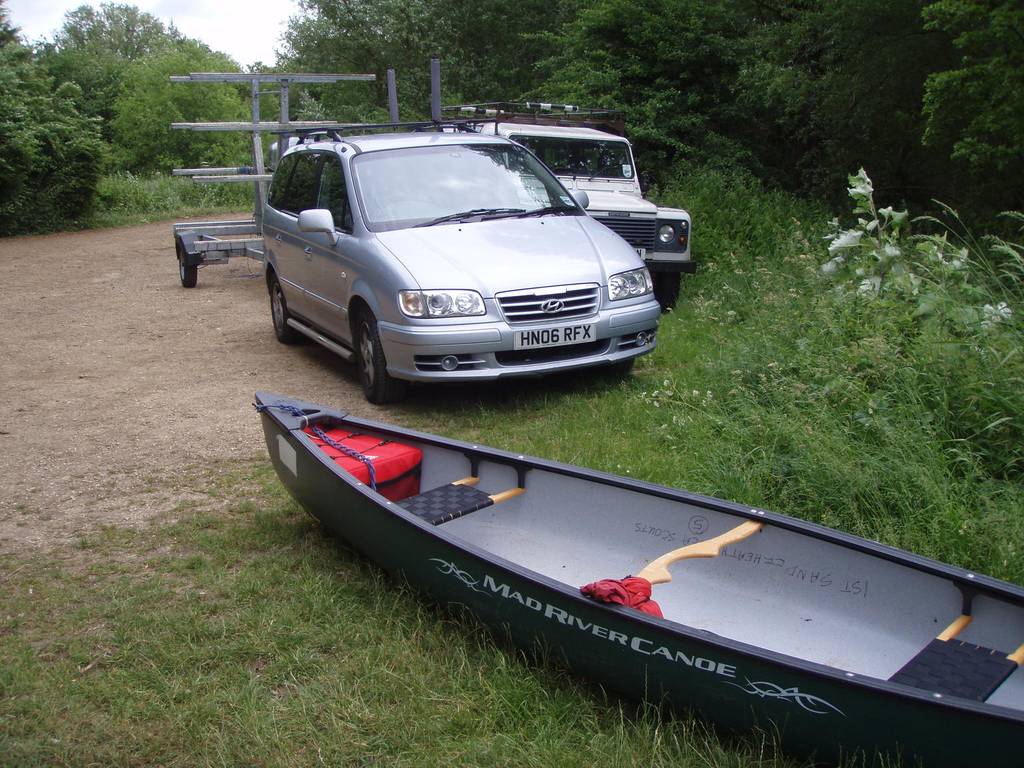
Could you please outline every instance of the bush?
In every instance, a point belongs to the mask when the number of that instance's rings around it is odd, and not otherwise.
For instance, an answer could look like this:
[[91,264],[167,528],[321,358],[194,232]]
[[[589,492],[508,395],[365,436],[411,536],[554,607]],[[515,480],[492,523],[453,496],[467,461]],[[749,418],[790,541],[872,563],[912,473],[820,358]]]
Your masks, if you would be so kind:
[[80,93],[77,86],[67,83],[54,90],[52,80],[32,61],[30,51],[12,42],[0,48],[0,165],[0,235],[56,229],[86,217],[92,207],[95,188],[105,155],[97,121],[81,116],[74,105]]

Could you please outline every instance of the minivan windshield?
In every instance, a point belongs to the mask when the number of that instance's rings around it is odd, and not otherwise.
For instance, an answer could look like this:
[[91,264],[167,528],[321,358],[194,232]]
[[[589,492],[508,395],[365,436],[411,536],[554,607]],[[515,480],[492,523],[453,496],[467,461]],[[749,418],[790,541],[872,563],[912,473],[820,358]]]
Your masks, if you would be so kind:
[[634,168],[628,143],[620,140],[598,140],[526,135],[511,135],[511,139],[529,148],[557,175],[589,178],[632,179],[634,175]]
[[582,215],[581,209],[548,170],[529,153],[511,144],[467,144],[404,148],[367,152],[356,157],[352,163],[360,206],[371,232],[494,218],[551,214]]

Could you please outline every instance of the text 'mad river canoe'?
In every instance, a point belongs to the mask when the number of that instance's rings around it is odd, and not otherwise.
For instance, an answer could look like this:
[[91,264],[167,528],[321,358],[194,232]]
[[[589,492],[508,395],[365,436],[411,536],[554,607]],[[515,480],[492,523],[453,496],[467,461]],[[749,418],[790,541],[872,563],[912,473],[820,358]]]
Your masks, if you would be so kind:
[[638,481],[363,420],[298,399],[256,394],[269,453],[279,478],[300,504],[332,531],[384,568],[444,603],[457,603],[528,649],[539,641],[565,659],[574,671],[627,696],[689,708],[730,730],[757,727],[779,732],[784,749],[828,761],[854,753],[899,755],[927,766],[1020,766],[1024,756],[1024,588],[780,514]]

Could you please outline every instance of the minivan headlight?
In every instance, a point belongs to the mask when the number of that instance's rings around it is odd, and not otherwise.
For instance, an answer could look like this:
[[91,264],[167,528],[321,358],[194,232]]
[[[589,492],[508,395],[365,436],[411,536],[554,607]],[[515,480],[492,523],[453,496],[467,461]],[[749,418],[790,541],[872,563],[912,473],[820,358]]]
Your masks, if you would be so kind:
[[609,279],[608,286],[609,299],[613,301],[641,296],[653,292],[652,280],[646,267],[616,274]]
[[411,317],[453,317],[483,315],[486,311],[482,298],[475,290],[433,290],[429,291],[399,291],[399,304],[403,313]]

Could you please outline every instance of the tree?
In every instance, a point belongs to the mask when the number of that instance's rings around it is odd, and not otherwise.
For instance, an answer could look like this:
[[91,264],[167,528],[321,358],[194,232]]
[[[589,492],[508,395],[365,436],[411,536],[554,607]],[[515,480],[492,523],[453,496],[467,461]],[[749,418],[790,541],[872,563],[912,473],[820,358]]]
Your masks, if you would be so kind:
[[175,167],[191,167],[245,163],[250,155],[248,139],[235,133],[199,133],[171,130],[170,122],[248,120],[251,116],[239,87],[223,84],[174,84],[168,77],[196,71],[239,71],[237,64],[224,54],[213,52],[197,41],[183,40],[168,50],[139,60],[126,69],[121,92],[113,106],[112,134],[114,142],[114,159],[119,167],[138,173],[166,172]]
[[951,149],[951,158],[966,165],[975,183],[981,183],[996,209],[1024,207],[1024,102],[1024,8],[1018,0],[940,0],[924,7],[925,28],[950,35],[958,56],[955,65],[929,75],[925,87],[924,112],[927,122],[925,141],[932,146]]
[[0,155],[0,235],[52,229],[81,218],[91,207],[105,152],[97,121],[81,115],[75,105],[80,93],[76,86],[67,83],[55,88],[53,81],[32,59],[31,51],[16,42],[6,42],[0,49],[0,145],[4,148]]
[[731,90],[746,55],[745,42],[750,27],[749,18],[737,2],[707,3],[696,0],[601,0],[585,7],[563,30],[548,34],[548,56],[542,65],[550,74],[536,95],[585,105],[624,109],[631,135],[642,157],[642,164],[651,174],[667,173],[671,165],[681,160],[721,166],[747,161],[749,152],[737,138],[737,127],[747,119],[736,104]]
[[18,41],[18,29],[10,24],[7,16],[7,12],[4,6],[4,0],[0,0],[0,48]]
[[533,63],[546,55],[546,42],[538,32],[559,26],[574,15],[579,0],[522,0],[511,7],[507,1],[491,0],[302,0],[303,13],[291,20],[285,38],[284,65],[299,69],[334,72],[365,72],[377,74],[376,87],[342,86],[308,89],[320,99],[332,119],[386,119],[385,75],[389,66],[396,69],[403,120],[429,116],[430,77],[428,60],[433,53],[442,56],[442,90],[446,103],[495,100],[515,100],[539,84],[541,75]]
[[51,41],[43,44],[39,52],[40,61],[58,83],[73,82],[81,87],[78,105],[83,114],[102,118],[105,138],[110,139],[109,123],[125,72],[132,63],[171,49],[184,39],[173,26],[167,27],[158,18],[131,5],[104,3],[97,9],[83,5],[67,13],[62,26]]
[[737,99],[759,130],[748,134],[757,144],[762,174],[787,187],[829,197],[842,188],[849,170],[864,165],[889,199],[930,197],[951,190],[948,164],[921,144],[925,124],[921,113],[925,77],[951,62],[951,50],[946,36],[923,29],[920,12],[925,0],[862,0],[858,3],[818,3],[805,0],[761,0],[751,6],[758,22],[748,44],[753,54],[746,62],[736,85]]

